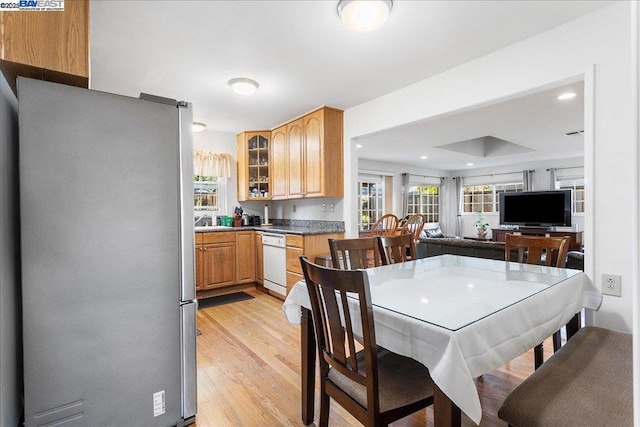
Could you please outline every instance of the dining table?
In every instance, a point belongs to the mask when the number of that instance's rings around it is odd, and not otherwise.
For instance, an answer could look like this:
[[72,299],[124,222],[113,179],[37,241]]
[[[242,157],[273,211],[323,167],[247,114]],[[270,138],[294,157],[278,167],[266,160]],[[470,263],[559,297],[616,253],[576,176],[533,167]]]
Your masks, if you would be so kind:
[[[568,339],[580,326],[577,315],[583,308],[598,310],[603,296],[584,272],[576,270],[453,255],[442,255],[400,263],[364,269],[368,277],[374,318],[376,344],[401,355],[413,358],[427,367],[434,383],[434,418],[436,426],[460,426],[462,412],[478,425],[482,417],[482,409],[474,379],[499,367],[539,344],[566,324]],[[292,287],[283,305],[283,311],[289,324],[301,324],[301,352],[302,420],[305,425],[313,423],[315,375],[317,350],[306,282],[300,281]],[[357,318],[358,304],[355,295],[348,304],[352,320]],[[354,321],[354,332],[358,333],[359,322]]]

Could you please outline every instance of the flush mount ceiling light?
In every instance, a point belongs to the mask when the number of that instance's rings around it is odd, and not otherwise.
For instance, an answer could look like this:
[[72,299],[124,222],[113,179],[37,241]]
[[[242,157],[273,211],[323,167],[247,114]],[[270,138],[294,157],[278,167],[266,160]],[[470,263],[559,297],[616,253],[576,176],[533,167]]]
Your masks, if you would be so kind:
[[362,148],[363,147],[362,144],[356,144],[356,148]]
[[424,159],[422,160],[427,159],[428,159],[428,156],[424,155],[419,157],[421,158],[419,159]]
[[341,19],[344,26],[348,29],[354,32],[365,32],[374,30],[379,28],[385,23],[392,8],[392,0],[340,0],[338,4],[337,11]]
[[201,122],[193,122],[192,127],[193,132],[203,132],[207,125]]
[[228,84],[237,95],[247,96],[253,94],[259,86],[258,82],[248,78],[234,78],[229,80]]
[[556,99],[561,100],[566,100],[574,98],[576,95],[576,93],[572,92],[568,92],[563,94],[562,94]]

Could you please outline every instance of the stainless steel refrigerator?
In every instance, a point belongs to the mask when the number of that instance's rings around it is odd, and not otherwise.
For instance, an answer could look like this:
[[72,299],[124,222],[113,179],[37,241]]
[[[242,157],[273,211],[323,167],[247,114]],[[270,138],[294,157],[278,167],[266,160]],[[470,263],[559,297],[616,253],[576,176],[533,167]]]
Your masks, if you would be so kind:
[[189,103],[157,102],[22,78],[18,82],[19,122],[19,167],[24,351],[25,422],[27,426],[173,426],[193,423],[196,412],[196,389],[194,253],[193,220],[192,112]]

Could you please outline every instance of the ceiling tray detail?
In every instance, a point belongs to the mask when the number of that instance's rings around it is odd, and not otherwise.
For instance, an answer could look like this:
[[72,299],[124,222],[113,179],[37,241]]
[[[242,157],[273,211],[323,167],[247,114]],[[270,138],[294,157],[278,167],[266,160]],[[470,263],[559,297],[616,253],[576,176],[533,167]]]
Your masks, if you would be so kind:
[[442,149],[465,154],[483,158],[526,153],[535,151],[529,148],[504,140],[491,136],[487,136],[443,145],[435,147]]

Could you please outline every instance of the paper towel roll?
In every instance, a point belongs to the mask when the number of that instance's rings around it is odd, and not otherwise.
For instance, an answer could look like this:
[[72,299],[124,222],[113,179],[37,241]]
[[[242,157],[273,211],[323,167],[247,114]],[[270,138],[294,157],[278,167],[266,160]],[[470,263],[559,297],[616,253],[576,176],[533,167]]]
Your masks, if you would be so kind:
[[265,204],[264,209],[264,224],[269,224],[269,210],[268,205]]

